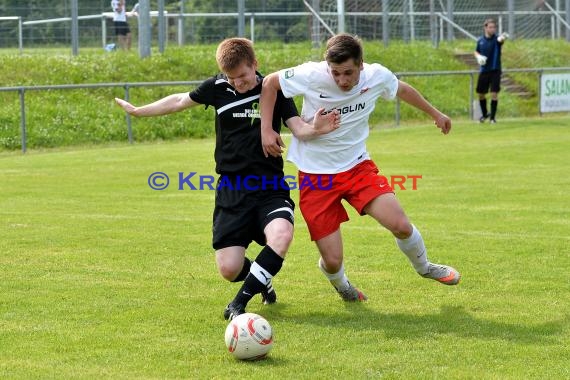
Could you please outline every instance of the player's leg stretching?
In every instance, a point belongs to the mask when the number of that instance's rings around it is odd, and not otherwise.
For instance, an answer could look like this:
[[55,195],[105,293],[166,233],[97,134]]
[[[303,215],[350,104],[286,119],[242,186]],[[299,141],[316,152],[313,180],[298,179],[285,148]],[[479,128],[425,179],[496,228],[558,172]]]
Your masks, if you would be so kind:
[[[239,246],[234,246],[221,249],[216,251],[216,260],[218,269],[223,278],[231,282],[243,282],[250,271],[251,265],[251,260],[245,256],[245,247]],[[276,302],[277,296],[271,281],[267,285],[267,287],[261,293],[264,304],[272,304]]]
[[321,257],[319,260],[319,267],[321,271],[327,278],[344,301],[363,301],[367,300],[366,295],[355,287],[351,285],[345,273],[343,258],[343,249],[340,229],[337,229],[336,231],[323,238],[316,241]]
[[272,288],[272,279],[281,269],[285,256],[293,237],[293,206],[288,201],[284,207],[276,207],[264,216],[264,223],[267,223],[263,231],[266,239],[266,244],[260,252],[250,267],[243,284],[237,294],[224,311],[224,318],[231,319],[240,314],[244,313],[248,303],[255,294],[264,293],[264,302],[269,303],[275,302],[276,296]]
[[244,280],[249,271],[252,262],[245,256],[245,247],[241,246],[232,246],[216,250],[216,263],[221,276],[231,282],[239,282]]
[[[349,172],[344,172],[332,176],[332,186],[328,190],[313,189],[309,186],[300,188],[300,208],[309,230],[312,240],[316,242],[320,253],[319,268],[336,290],[342,299],[346,301],[363,301],[368,298],[350,283],[346,275],[343,260],[343,249],[340,228],[340,224],[348,220],[348,215],[341,202],[342,196],[347,190],[346,184],[354,175]],[[317,183],[319,175],[315,175],[299,172],[299,183],[303,183],[305,177],[309,177],[311,183]]]
[[429,262],[425,245],[422,236],[415,226],[410,223],[399,203],[393,193],[387,193],[377,197],[368,204],[363,210],[370,215],[391,232],[395,236],[397,245],[406,256],[418,274],[426,278],[430,278],[447,285],[456,285],[460,279],[460,274],[454,268],[447,266]]

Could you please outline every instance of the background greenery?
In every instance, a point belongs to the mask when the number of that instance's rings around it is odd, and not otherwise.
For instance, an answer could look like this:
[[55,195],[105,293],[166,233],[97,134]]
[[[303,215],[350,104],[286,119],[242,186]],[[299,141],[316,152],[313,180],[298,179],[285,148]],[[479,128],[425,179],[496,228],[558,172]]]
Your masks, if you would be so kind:
[[[147,59],[141,60],[135,52],[104,53],[101,49],[85,50],[79,56],[71,57],[68,49],[28,50],[23,56],[12,50],[0,50],[0,82],[4,86],[22,86],[60,84],[144,82],[204,80],[218,71],[214,58],[216,44],[190,46],[181,48],[169,47],[163,55],[155,52]],[[30,148],[63,146],[73,144],[90,144],[127,140],[125,114],[114,104],[113,97],[125,97],[125,90],[121,87],[101,89],[77,90],[26,91],[26,112],[28,132],[28,144]],[[379,62],[395,72],[447,70],[466,70],[471,69],[456,59],[455,54],[473,50],[472,42],[459,42],[441,45],[439,49],[433,49],[429,43],[393,43],[386,49],[377,41],[366,41],[366,62]],[[149,119],[132,119],[135,141],[148,141],[211,136],[213,132],[213,109],[196,108],[179,114]],[[403,78],[418,88],[432,103],[455,119],[469,118],[469,76],[455,76],[409,77]],[[570,62],[570,45],[549,41],[517,41],[505,47],[504,58],[506,68],[564,66]],[[321,57],[322,51],[312,49],[308,43],[285,44],[279,43],[258,43],[256,47],[261,72],[266,73]],[[0,92],[0,149],[20,149],[20,109],[18,92]],[[516,78],[526,84],[536,95],[528,101],[505,93],[501,95],[499,118],[537,116],[538,75],[534,74],[520,74]],[[191,91],[188,86],[130,89],[130,100],[136,105],[150,102],[174,92]],[[389,127],[395,125],[395,103],[379,102],[371,119],[372,127]],[[431,123],[421,113],[403,104],[401,110],[403,123]]]
[[[239,288],[217,275],[211,244],[212,191],[177,191],[174,183],[165,191],[152,191],[147,184],[149,174],[161,170],[175,179],[177,171],[213,175],[213,138],[163,143],[56,149],[45,151],[0,153],[0,379],[359,379],[563,379],[569,377],[570,337],[569,227],[570,204],[568,166],[570,159],[569,118],[504,121],[494,126],[458,122],[446,137],[430,126],[372,131],[368,144],[369,151],[386,176],[421,174],[417,190],[397,190],[398,198],[425,238],[431,260],[455,266],[464,275],[458,287],[447,287],[416,275],[387,232],[367,217],[360,217],[349,207],[351,220],[342,226],[348,275],[370,298],[365,304],[344,304],[316,267],[318,254],[297,209],[295,238],[280,274],[274,279],[280,301],[275,306],[263,306],[256,296],[247,309],[265,316],[275,329],[275,347],[266,361],[255,363],[236,362],[225,350],[223,308]],[[254,258],[260,248],[253,243],[247,256]],[[295,174],[294,166],[286,164],[287,174]]]

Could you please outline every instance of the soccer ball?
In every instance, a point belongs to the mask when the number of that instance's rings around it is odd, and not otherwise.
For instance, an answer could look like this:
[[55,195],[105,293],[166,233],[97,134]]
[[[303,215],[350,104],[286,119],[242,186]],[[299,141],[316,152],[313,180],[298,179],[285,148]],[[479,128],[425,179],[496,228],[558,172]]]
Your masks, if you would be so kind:
[[264,358],[272,348],[273,342],[273,335],[271,326],[264,318],[257,314],[253,313],[244,313],[231,320],[226,329],[225,334],[225,343],[230,353],[236,358],[242,360],[256,360]]

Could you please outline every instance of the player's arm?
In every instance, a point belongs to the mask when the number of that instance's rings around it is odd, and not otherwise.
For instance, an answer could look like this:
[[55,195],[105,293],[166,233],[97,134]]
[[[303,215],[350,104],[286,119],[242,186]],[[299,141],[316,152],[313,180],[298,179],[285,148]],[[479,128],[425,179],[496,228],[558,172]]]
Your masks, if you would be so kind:
[[340,127],[340,116],[338,110],[334,110],[325,114],[325,108],[321,108],[315,113],[312,124],[306,122],[298,116],[292,117],[286,120],[286,124],[296,138],[300,140],[310,140],[316,137],[330,132]]
[[172,94],[152,103],[138,107],[122,99],[115,98],[116,103],[132,116],[142,117],[146,117],[164,115],[174,113],[198,105],[199,103],[194,102],[190,97],[188,92],[182,93]]
[[480,66],[484,66],[486,64],[487,58],[487,57],[480,53],[479,40],[477,42],[476,48],[474,52],[474,56],[477,62]]
[[415,88],[403,81],[398,81],[398,87],[397,94],[398,98],[431,116],[433,119],[436,126],[441,129],[441,133],[448,134],[451,128],[451,122],[450,118],[441,112],[428,102]]
[[262,88],[260,99],[261,125],[261,130],[262,146],[264,154],[267,158],[270,155],[276,157],[280,156],[285,145],[277,132],[273,130],[272,123],[274,110],[273,107],[276,101],[278,92],[281,88],[278,73],[271,73],[263,79]]

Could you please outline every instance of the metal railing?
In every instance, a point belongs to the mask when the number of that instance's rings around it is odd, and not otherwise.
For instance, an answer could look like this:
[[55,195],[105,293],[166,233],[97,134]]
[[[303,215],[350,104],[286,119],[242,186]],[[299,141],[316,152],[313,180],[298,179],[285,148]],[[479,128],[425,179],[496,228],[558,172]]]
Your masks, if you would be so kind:
[[0,21],[17,21],[18,23],[18,46],[20,54],[23,52],[23,26],[22,17],[18,16],[9,16],[7,17],[0,17]]
[[[457,71],[444,71],[422,72],[415,72],[395,73],[398,78],[402,79],[410,77],[429,77],[433,76],[462,75],[468,75],[470,79],[469,92],[469,110],[470,118],[474,113],[473,107],[475,92],[475,76],[479,74],[479,71],[475,70],[459,70]],[[540,85],[543,73],[556,72],[570,72],[570,67],[554,67],[550,68],[531,68],[509,69],[502,70],[502,73],[534,73],[538,75],[539,92],[540,90]],[[395,121],[397,127],[400,123],[400,99],[396,98],[396,104]],[[539,101],[537,102],[538,114],[542,116],[540,109],[540,92],[538,95]]]
[[[21,140],[22,152],[25,153],[27,149],[27,134],[25,96],[26,91],[68,90],[86,89],[109,88],[125,88],[125,94],[124,99],[129,101],[129,91],[131,88],[144,87],[179,86],[196,86],[204,81],[173,81],[171,82],[144,82],[122,83],[107,83],[85,84],[46,85],[36,86],[26,86],[4,87],[0,87],[0,92],[19,92],[20,114],[20,120]],[[127,131],[129,143],[133,143],[131,119],[130,115],[126,114]]]
[[[19,92],[20,114],[20,132],[22,152],[25,153],[27,148],[27,135],[25,93],[29,91],[66,90],[86,89],[109,88],[124,88],[125,92],[124,99],[129,101],[130,88],[149,87],[184,86],[196,86],[202,83],[202,79],[197,81],[144,82],[122,83],[71,84],[57,85],[27,86],[0,87],[0,92]],[[415,77],[454,76],[469,76],[470,80],[469,91],[469,102],[470,118],[473,114],[473,107],[475,84],[475,76],[480,72],[475,70],[464,70],[460,71],[443,71],[421,72],[409,72],[395,73],[398,78],[402,79]],[[503,73],[533,73],[538,74],[538,82],[540,85],[542,74],[548,72],[570,72],[570,67],[555,67],[553,68],[539,68],[509,69],[503,70]],[[131,120],[130,114],[126,114],[126,124],[128,139],[129,143],[133,143]],[[400,126],[400,101],[398,97],[395,103],[395,122],[396,126]],[[541,115],[539,102],[537,102],[538,114]]]

